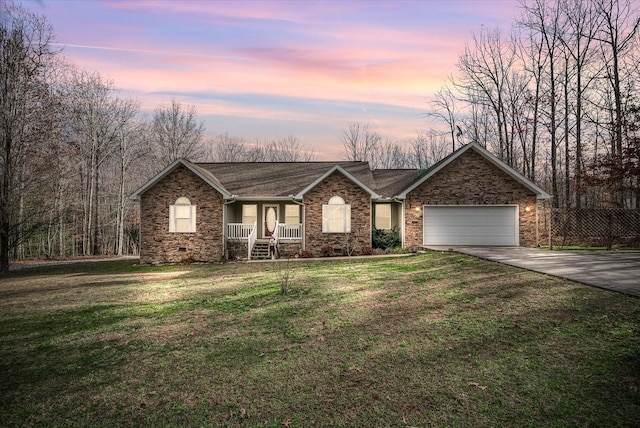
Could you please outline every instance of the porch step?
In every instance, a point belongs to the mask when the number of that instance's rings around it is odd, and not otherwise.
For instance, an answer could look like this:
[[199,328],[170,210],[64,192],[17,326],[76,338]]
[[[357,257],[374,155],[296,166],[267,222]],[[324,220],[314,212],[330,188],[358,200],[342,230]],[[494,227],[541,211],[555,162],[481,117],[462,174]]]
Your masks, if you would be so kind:
[[263,260],[270,259],[269,250],[269,242],[265,240],[257,240],[254,245],[251,256],[251,260]]

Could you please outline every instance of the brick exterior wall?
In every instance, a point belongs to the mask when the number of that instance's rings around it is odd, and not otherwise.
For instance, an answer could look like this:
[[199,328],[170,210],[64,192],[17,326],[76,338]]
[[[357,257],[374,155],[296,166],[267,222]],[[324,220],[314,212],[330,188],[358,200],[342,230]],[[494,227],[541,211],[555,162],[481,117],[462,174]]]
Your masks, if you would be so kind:
[[[179,166],[143,194],[140,203],[141,227],[141,263],[175,263],[191,261],[219,261],[223,256],[223,216],[224,202],[221,194],[185,167]],[[404,206],[404,246],[408,248],[420,247],[423,242],[423,205],[518,205],[520,242],[522,246],[536,246],[536,218],[537,202],[535,194],[472,149],[467,151],[407,195]],[[348,247],[355,249],[355,254],[361,253],[362,247],[371,247],[372,215],[372,202],[369,194],[337,170],[308,192],[304,197],[305,248],[314,256],[323,256],[323,248],[342,250]],[[322,232],[322,207],[334,196],[341,196],[351,207],[351,234]],[[169,207],[180,197],[187,197],[197,208],[196,233],[169,233]],[[282,256],[293,256],[301,250],[301,242],[281,242],[280,251]],[[246,257],[246,242],[242,249],[230,244],[228,250],[237,250],[242,257]]]
[[300,254],[300,252],[302,249],[302,245],[300,242],[296,242],[280,241],[278,246],[279,258],[293,258]]
[[[140,258],[142,264],[157,263],[176,263],[188,261],[218,261],[222,258],[223,238],[223,200],[222,195],[185,167],[179,166],[142,195],[140,203],[141,219],[141,241]],[[187,197],[192,205],[196,205],[196,233],[169,233],[169,207],[180,197]]]
[[[314,256],[321,256],[323,247],[327,246],[336,249],[344,249],[348,245],[359,254],[362,247],[371,247],[371,195],[342,174],[336,171],[311,190],[305,194],[303,202],[305,206],[305,248]],[[332,196],[339,196],[343,198],[346,204],[351,204],[351,234],[337,233],[322,233],[322,206],[327,203]]]
[[[405,247],[409,248],[423,245],[423,205],[490,205],[519,204],[519,223],[520,245],[532,247],[537,245],[536,238],[536,218],[537,202],[535,193],[525,187],[479,154],[473,149],[467,151],[407,195],[405,203]],[[527,206],[531,211],[526,211]]]

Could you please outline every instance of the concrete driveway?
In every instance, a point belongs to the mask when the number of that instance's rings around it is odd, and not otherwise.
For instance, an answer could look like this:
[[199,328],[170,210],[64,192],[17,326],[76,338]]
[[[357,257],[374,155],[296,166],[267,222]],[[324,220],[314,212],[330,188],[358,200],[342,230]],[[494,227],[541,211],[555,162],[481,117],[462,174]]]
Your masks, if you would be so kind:
[[597,287],[640,297],[640,252],[594,251],[551,251],[535,248],[513,247],[487,247],[454,246],[450,247],[429,247],[430,250],[445,251],[451,250],[476,257],[559,277]]

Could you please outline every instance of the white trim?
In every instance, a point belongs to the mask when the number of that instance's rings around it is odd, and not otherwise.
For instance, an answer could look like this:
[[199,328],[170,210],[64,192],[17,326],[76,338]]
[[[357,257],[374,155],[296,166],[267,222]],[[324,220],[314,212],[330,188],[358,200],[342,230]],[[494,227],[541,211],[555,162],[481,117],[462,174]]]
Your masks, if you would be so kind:
[[243,197],[234,195],[232,200],[239,202],[263,202],[261,201],[270,202],[288,202],[295,201],[292,196],[288,196],[284,197],[280,196],[249,196]]
[[[240,214],[241,222],[244,224],[249,224],[258,223],[259,219],[258,204],[241,204],[240,207]],[[245,208],[247,207],[255,207],[255,220],[254,218],[249,216],[245,216]],[[252,219],[251,221],[247,221],[247,217]]]
[[219,183],[215,182],[201,172],[200,169],[181,157],[173,162],[148,181],[132,194],[128,198],[138,201],[144,193],[156,184],[170,173],[176,168],[181,165],[185,167],[220,193],[222,194],[225,199],[229,199],[233,196]]
[[169,231],[170,233],[174,233],[176,232],[175,221],[175,206],[173,203],[169,208]]
[[[478,204],[448,205],[444,204],[442,205],[422,205],[422,212],[423,236],[423,245],[485,245],[489,246],[493,245],[506,246],[519,246],[520,240],[520,221],[519,204],[499,204],[491,205]],[[432,209],[437,209],[440,208],[473,208],[477,209],[488,208],[513,208],[514,221],[513,228],[510,232],[509,238],[514,238],[514,242],[501,244],[494,243],[483,244],[481,243],[458,243],[454,242],[438,243],[427,243],[427,223],[428,221],[427,210]],[[501,226],[492,225],[491,227],[499,227]]]
[[[300,205],[295,203],[284,204],[284,213],[283,217],[284,223],[300,223],[301,221],[301,212]],[[297,211],[296,220],[297,221],[292,222],[288,221],[287,211],[288,207],[295,207]]]
[[[265,232],[267,219],[266,218],[266,209],[270,207],[275,207],[276,211],[276,220],[275,227],[277,227],[277,225],[280,220],[280,205],[278,204],[263,204],[262,207],[263,207],[262,212],[262,226],[260,234],[264,239],[266,237]],[[275,228],[274,231],[275,233]]]
[[[391,230],[393,226],[393,211],[391,202],[386,202],[382,203],[373,203],[373,227],[377,229],[387,230]],[[383,206],[388,207],[389,211],[388,221],[389,223],[388,227],[378,227],[378,220],[379,222],[378,213],[378,209]],[[387,218],[382,216],[380,218]]]
[[[335,194],[330,200],[338,198],[343,202],[339,204],[333,203],[322,204],[322,233],[351,233],[351,205],[346,203],[343,198]],[[342,220],[341,230],[331,230],[331,213],[330,208],[341,208],[342,212],[341,220]],[[339,220],[337,216],[335,220]]]
[[[407,220],[406,216],[407,216],[405,209],[405,202],[403,199],[401,202],[401,217],[400,221],[401,227],[401,247],[405,248],[405,227]],[[423,226],[424,228],[424,223]]]
[[302,233],[302,251],[306,250],[306,207],[305,205],[301,205],[302,209],[301,210]]
[[357,185],[368,193],[369,193],[371,197],[375,199],[381,197],[367,186],[339,165],[336,165],[320,176],[296,195],[294,197],[295,199],[302,200],[304,195],[309,191],[315,187],[325,179],[333,173],[337,171],[341,173]]
[[436,174],[443,168],[448,165],[468,150],[473,149],[487,160],[496,166],[511,177],[535,193],[538,199],[549,199],[552,197],[548,193],[507,165],[489,152],[477,143],[473,142],[467,144],[445,159],[426,175],[414,183],[397,196],[398,198],[405,199],[409,193]]
[[[169,233],[195,233],[197,224],[196,219],[196,205],[191,204],[190,200],[185,197],[179,197],[175,202],[175,203],[169,206]],[[189,231],[178,231],[177,224],[177,206],[184,207],[189,207]],[[185,217],[180,217],[180,219],[187,219],[186,215]]]

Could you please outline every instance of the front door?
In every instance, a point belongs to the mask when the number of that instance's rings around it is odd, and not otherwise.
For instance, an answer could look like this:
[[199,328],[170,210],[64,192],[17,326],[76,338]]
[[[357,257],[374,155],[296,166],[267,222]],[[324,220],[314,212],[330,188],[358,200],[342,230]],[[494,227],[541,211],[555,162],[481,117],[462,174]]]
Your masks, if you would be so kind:
[[263,237],[267,237],[272,236],[275,231],[276,226],[278,218],[279,205],[263,205],[263,216],[264,222],[263,233]]

